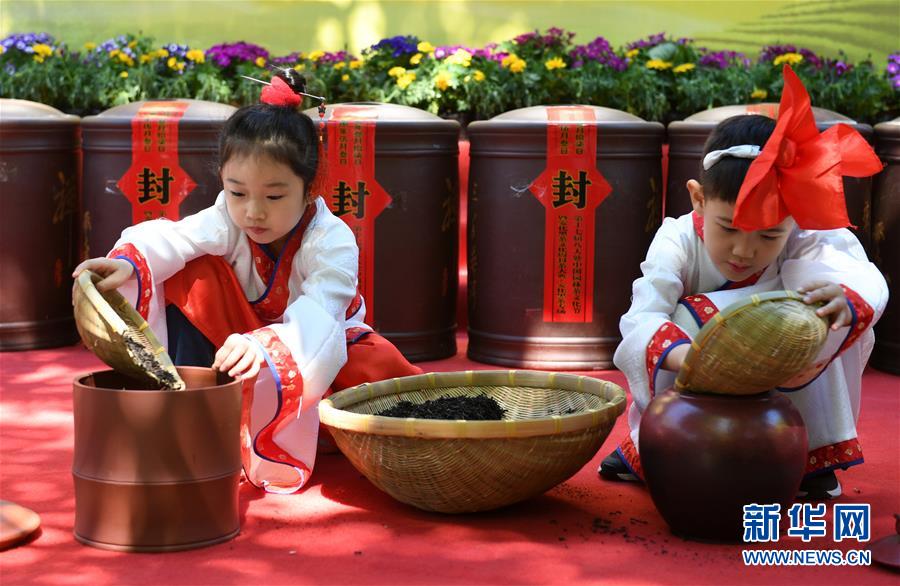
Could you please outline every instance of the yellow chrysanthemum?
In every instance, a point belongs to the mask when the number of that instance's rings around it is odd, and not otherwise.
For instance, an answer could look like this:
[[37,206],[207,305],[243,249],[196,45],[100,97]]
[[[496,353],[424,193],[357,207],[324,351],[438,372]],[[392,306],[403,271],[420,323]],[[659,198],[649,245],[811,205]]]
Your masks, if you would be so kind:
[[190,60],[196,63],[205,63],[205,56],[203,51],[198,49],[192,49],[186,53],[185,57]]
[[261,68],[266,66],[266,60],[264,57],[260,56],[259,58],[258,56],[254,62],[256,66]]
[[33,55],[33,60],[38,63],[43,63],[45,59],[43,56],[37,55]]
[[636,56],[640,53],[640,49],[636,48],[626,52],[625,56],[630,59]]
[[312,61],[317,61],[322,58],[325,54],[325,52],[320,50],[312,51],[309,55],[309,59]]
[[343,74],[341,78],[343,82],[344,81],[348,81],[350,77],[348,74]]
[[148,54],[141,54],[139,58],[140,63],[143,64],[150,62],[152,60],[152,56]]
[[134,66],[134,61],[132,57],[125,53],[120,53],[116,56],[120,62],[124,63],[129,66]]
[[169,57],[167,61],[167,66],[171,69],[176,69],[177,65],[177,59],[173,56],[174,57]]
[[453,64],[460,65],[464,67],[469,67],[471,63],[472,55],[471,53],[464,49],[461,48],[456,50],[453,54],[446,59],[447,63]]
[[418,65],[421,61],[423,57],[423,53],[417,53],[411,57],[410,60],[410,64],[414,65]]
[[167,49],[161,48],[154,52],[155,56],[160,59],[169,57],[169,53]]
[[340,70],[345,68],[346,66],[346,62],[339,62],[334,64],[334,69],[336,70]]
[[647,61],[646,66],[648,68],[658,70],[663,70],[671,68],[673,64],[670,62],[657,59],[654,59]]
[[109,52],[108,54],[110,58],[115,58],[121,51],[118,49],[114,49],[110,51]]
[[423,41],[418,43],[417,47],[417,51],[424,53],[431,53],[435,51],[435,47],[430,44],[428,41]]
[[512,63],[513,63],[520,59],[514,54],[510,54],[502,58],[501,66],[505,68],[509,68]]
[[406,69],[399,66],[394,66],[387,72],[390,77],[399,77],[406,73]]
[[547,60],[545,63],[545,68],[550,71],[557,69],[562,69],[566,68],[566,64],[562,58],[557,57]]
[[34,44],[32,47],[34,54],[43,57],[47,57],[53,55],[53,49],[49,46],[45,44]]
[[0,54],[2,54],[6,52],[6,48],[1,45],[0,46]]
[[695,69],[695,64],[691,63],[685,63],[673,68],[673,72],[677,74],[684,73],[689,71]]
[[122,71],[119,75],[119,77],[123,78],[127,78],[129,75],[127,71]]
[[357,69],[361,67],[363,63],[361,60],[352,60],[354,61],[350,61],[349,65],[351,69]]
[[783,63],[787,63],[790,65],[795,65],[803,61],[804,57],[798,53],[786,53],[781,55],[780,55],[774,59],[773,64],[776,66],[782,65]]
[[446,72],[441,72],[435,77],[434,84],[439,90],[444,91],[450,86],[452,81],[452,77]]
[[485,75],[481,70],[475,70],[474,74],[473,75],[476,82],[480,82],[484,80],[486,76]]
[[86,42],[83,46],[84,50],[90,51],[94,50],[96,47],[96,43],[92,42]]
[[767,98],[768,93],[765,89],[755,88],[750,97],[753,99],[763,99]]
[[305,70],[305,64],[298,64],[294,66],[294,70],[299,71]]
[[509,68],[512,73],[518,73],[522,72],[526,68],[527,62],[521,59],[517,59],[516,61],[511,64]]
[[406,89],[416,78],[416,74],[413,72],[409,72],[403,74],[398,77],[396,83],[400,89]]

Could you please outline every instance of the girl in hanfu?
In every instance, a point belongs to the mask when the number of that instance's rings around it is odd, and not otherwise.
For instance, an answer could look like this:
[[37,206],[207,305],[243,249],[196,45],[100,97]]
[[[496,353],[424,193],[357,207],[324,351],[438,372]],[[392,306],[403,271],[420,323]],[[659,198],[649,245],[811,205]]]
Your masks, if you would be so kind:
[[107,257],[86,260],[75,269],[75,275],[87,268],[105,277],[97,285],[99,290],[119,289],[148,322],[177,365],[210,366],[245,381],[244,420],[242,435],[245,474],[252,483],[271,492],[290,493],[305,485],[313,469],[319,436],[318,402],[324,395],[356,384],[421,373],[394,346],[364,323],[366,305],[357,290],[359,248],[349,227],[331,213],[322,198],[311,197],[309,188],[317,173],[319,148],[316,127],[310,118],[298,110],[303,89],[277,75],[262,92],[262,103],[239,109],[226,121],[220,141],[219,163],[224,189],[211,207],[178,221],[152,220],[127,228]]
[[628,414],[630,434],[603,462],[598,473],[605,479],[636,480],[642,476],[639,453],[639,427],[642,414],[654,396],[671,386],[688,350],[691,337],[671,319],[679,304],[688,308],[700,326],[725,306],[716,304],[716,291],[743,289],[747,296],[761,291],[792,289],[802,293],[806,303],[824,303],[817,313],[830,319],[830,346],[809,371],[780,387],[802,414],[808,433],[809,451],[805,475],[797,497],[811,499],[830,499],[842,494],[835,472],[864,461],[856,431],[863,369],[874,345],[872,328],[887,304],[888,291],[885,279],[867,257],[856,237],[850,232],[841,176],[863,177],[879,172],[883,165],[865,140],[851,127],[840,124],[818,133],[806,90],[789,66],[784,68],[785,84],[777,122],[763,116],[739,116],[720,122],[706,143],[700,179],[687,182],[694,211],[677,219],[666,219],[656,235],[641,266],[642,276],[634,282],[632,305],[619,324],[624,339],[615,353],[614,364],[626,374],[633,401]]

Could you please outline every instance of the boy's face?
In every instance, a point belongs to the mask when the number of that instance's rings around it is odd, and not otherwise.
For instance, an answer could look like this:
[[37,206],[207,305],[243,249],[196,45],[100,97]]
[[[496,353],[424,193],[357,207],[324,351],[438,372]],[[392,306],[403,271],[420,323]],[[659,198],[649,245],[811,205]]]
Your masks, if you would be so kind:
[[718,270],[730,281],[741,281],[764,269],[776,260],[783,249],[795,222],[790,216],[778,225],[768,229],[748,232],[735,228],[732,223],[735,205],[722,200],[705,198],[698,182],[691,181],[688,186],[695,211],[704,218],[704,243],[710,257]]
[[226,196],[227,209],[232,221],[254,241],[260,244],[270,244],[276,252],[281,250],[290,232],[300,220],[306,208],[304,181],[288,166],[265,156],[235,156],[226,162],[221,173]]

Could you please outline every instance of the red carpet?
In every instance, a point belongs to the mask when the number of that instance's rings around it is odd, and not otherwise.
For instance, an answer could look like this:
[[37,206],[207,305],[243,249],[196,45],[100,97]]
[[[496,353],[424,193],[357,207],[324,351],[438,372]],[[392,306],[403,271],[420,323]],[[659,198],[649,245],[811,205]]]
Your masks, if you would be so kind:
[[[898,574],[879,567],[744,567],[739,546],[688,542],[672,536],[655,510],[647,491],[638,485],[602,482],[595,473],[600,460],[625,434],[626,422],[622,417],[596,457],[573,478],[539,498],[495,512],[463,516],[429,514],[403,505],[377,490],[340,455],[321,456],[308,489],[290,496],[266,495],[244,484],[241,494],[242,530],[233,541],[203,549],[171,554],[119,554],[81,545],[73,539],[74,499],[71,471],[72,445],[71,381],[76,375],[102,366],[90,353],[80,347],[0,354],[0,418],[0,497],[36,510],[43,520],[42,534],[29,544],[0,553],[0,582],[5,584],[598,584],[897,584]],[[841,474],[845,494],[840,503],[871,503],[873,536],[877,538],[893,532],[893,512],[900,512],[900,462],[898,450],[899,378],[871,370],[865,375],[860,434],[867,463]],[[772,547],[783,549],[862,549],[857,541],[832,542],[829,536],[805,544],[798,538],[784,538]],[[466,361],[464,336],[457,358],[422,365],[427,371],[495,368]],[[622,384],[624,378],[617,372],[592,373]]]

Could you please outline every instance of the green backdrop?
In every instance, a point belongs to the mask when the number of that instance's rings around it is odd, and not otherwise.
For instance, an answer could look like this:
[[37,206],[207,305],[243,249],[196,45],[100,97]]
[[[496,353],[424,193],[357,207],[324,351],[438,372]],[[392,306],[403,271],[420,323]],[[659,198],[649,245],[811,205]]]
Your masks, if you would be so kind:
[[121,33],[142,31],[163,43],[176,42],[204,48],[220,42],[242,40],[263,45],[277,54],[299,51],[351,49],[354,53],[382,38],[402,34],[413,34],[434,44],[460,44],[477,47],[493,41],[501,41],[530,30],[557,26],[577,33],[576,42],[586,43],[601,34],[616,46],[663,30],[673,36],[688,36],[711,48],[741,50],[753,58],[765,44],[792,43],[835,58],[842,48],[854,62],[870,56],[882,68],[888,54],[900,51],[900,0],[716,1],[580,1],[576,0],[506,1],[457,0],[418,2],[392,0],[370,1],[339,0],[296,2],[265,0],[3,0],[0,4],[0,36],[16,32],[49,32],[75,49],[88,41],[99,42]]

